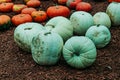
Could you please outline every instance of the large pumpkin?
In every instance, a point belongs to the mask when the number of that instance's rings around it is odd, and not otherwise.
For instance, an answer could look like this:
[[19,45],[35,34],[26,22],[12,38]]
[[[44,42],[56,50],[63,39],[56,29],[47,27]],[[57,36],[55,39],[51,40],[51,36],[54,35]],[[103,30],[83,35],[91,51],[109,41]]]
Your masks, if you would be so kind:
[[13,3],[1,3],[0,6],[0,12],[8,12],[12,11]]
[[91,26],[87,31],[85,36],[90,38],[94,43],[97,48],[103,48],[104,47],[110,42],[111,36],[109,29],[105,26],[103,25],[94,25],[96,26]]
[[75,36],[73,37],[72,37],[66,41],[64,46],[63,49],[63,56],[66,62],[71,66],[75,68],[76,68],[80,69],[85,68],[93,64],[93,63],[96,59],[97,51],[96,53],[96,48],[94,44],[89,38],[82,36]]
[[70,17],[70,20],[74,28],[75,29],[73,29],[75,34],[80,35],[84,35],[86,33],[87,29],[93,25],[94,25],[94,23],[92,15],[86,12],[82,11],[78,11],[74,12]]
[[111,22],[110,17],[106,14],[108,13],[102,12],[96,12],[98,13],[94,14],[93,18],[94,20],[94,24],[97,25],[99,24],[104,25],[109,28],[111,27]]
[[45,29],[41,24],[28,22],[28,23],[21,24],[18,26],[17,27],[14,32],[14,40],[20,48],[24,50],[24,51],[31,52],[31,48],[30,45],[33,37],[39,33],[41,31]]
[[70,11],[69,8],[65,7],[67,6],[58,5],[56,6],[52,6],[48,7],[47,12],[48,17],[52,18],[53,17],[59,16],[68,17],[70,15]]
[[11,18],[7,15],[0,15],[0,31],[9,29],[12,23],[11,22]]
[[31,46],[32,52],[32,56],[35,62],[41,65],[52,65],[56,64],[59,59],[61,55],[61,51],[63,46],[63,41],[61,37],[56,33],[45,30],[43,31],[41,31],[38,35],[33,38]]
[[114,2],[113,2],[109,4],[106,10],[106,12],[109,16],[111,20],[113,26],[119,26],[120,24],[120,3]]
[[55,17],[49,20],[45,25],[46,29],[50,30],[50,31],[58,33],[63,39],[65,41],[73,35],[73,27],[70,21],[70,20],[67,19],[67,18],[60,16],[56,17]]

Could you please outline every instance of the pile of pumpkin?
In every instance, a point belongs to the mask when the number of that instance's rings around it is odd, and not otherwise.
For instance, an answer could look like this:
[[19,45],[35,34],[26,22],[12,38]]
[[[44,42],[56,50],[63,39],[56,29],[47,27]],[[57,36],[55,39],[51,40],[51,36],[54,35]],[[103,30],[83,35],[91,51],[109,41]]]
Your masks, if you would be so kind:
[[[42,21],[32,22],[32,20],[30,18],[27,20],[31,20],[31,21],[26,21],[24,24],[23,22],[18,24],[18,18],[16,18],[13,16],[12,20],[13,24],[17,26],[14,32],[14,39],[20,48],[29,53],[32,53],[33,60],[40,65],[53,65],[57,63],[61,56],[62,55],[67,63],[72,67],[80,69],[85,68],[92,65],[96,59],[97,53],[97,48],[102,48],[104,47],[110,42],[111,36],[109,29],[111,26],[111,22],[113,26],[119,26],[120,24],[120,3],[115,2],[111,2],[113,3],[110,3],[106,10],[106,12],[99,12],[97,13],[93,16],[89,13],[85,11],[77,11],[73,12],[70,16],[70,11],[68,14],[69,8],[64,9],[61,11],[67,11],[64,13],[65,12],[61,13],[64,15],[59,14],[59,11],[56,11],[57,13],[57,15],[48,11],[49,14],[46,15],[48,15],[50,19],[46,23],[44,26],[37,22],[41,22]],[[11,19],[9,18],[7,22],[1,26],[5,26],[4,28],[8,27],[10,23]],[[22,14],[20,17],[27,19],[28,17],[25,16],[28,15],[30,16],[30,14]],[[62,7],[60,6],[54,6],[55,9],[58,8]],[[2,20],[6,19],[3,16]],[[34,15],[33,19],[35,20],[34,17],[37,18]],[[48,8],[48,9],[49,10],[51,7]],[[39,20],[40,16],[39,18],[36,20]],[[20,15],[19,13],[17,16]],[[50,11],[53,12],[55,12],[54,11]],[[61,6],[64,7],[66,6]]]

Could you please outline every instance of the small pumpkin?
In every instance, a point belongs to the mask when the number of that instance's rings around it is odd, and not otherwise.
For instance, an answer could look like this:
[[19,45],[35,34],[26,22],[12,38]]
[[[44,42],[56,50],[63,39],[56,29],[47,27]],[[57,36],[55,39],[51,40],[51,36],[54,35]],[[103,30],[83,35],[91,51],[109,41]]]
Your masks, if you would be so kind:
[[85,35],[87,37],[91,39],[94,43],[97,48],[103,48],[104,47],[110,42],[111,36],[109,29],[105,26],[103,25],[94,25],[96,26],[91,26],[87,31]]
[[45,24],[45,28],[50,31],[58,33],[63,39],[65,41],[70,38],[73,34],[73,27],[69,19],[66,18],[61,16],[57,16],[57,17],[52,18]]
[[84,11],[88,12],[91,11],[92,7],[90,3],[84,2],[79,2],[76,6],[76,10],[79,11]]
[[109,3],[114,2],[120,2],[120,0],[108,0],[108,2],[111,2]]
[[95,62],[97,53],[96,48],[93,42],[88,38],[84,36],[75,36],[73,37],[72,37],[66,41],[63,47],[63,56],[66,62],[71,66],[75,68],[80,69],[86,68],[90,66]]
[[39,32],[45,29],[41,24],[33,22],[26,22],[28,23],[24,23],[19,25],[15,28],[14,35],[14,40],[19,47],[23,50],[29,52],[31,52],[31,45],[32,39],[35,35],[39,34]]
[[1,3],[0,6],[0,12],[8,12],[12,11],[13,3]]
[[48,17],[53,18],[51,17],[61,16],[68,17],[70,15],[70,11],[69,8],[65,7],[67,6],[58,5],[56,6],[52,6],[48,7],[47,12]]
[[31,0],[24,0],[25,4],[26,3]]
[[42,31],[37,35],[34,37],[33,37],[31,45],[32,54],[33,60],[34,58],[34,61],[40,65],[53,65],[57,63],[61,55],[61,53],[63,45],[63,41],[61,37],[56,33],[45,30],[43,31]]
[[31,15],[34,21],[37,22],[43,22],[47,20],[47,13],[44,11],[35,11],[31,13]]
[[24,8],[21,12],[21,14],[27,14],[32,15],[30,14],[34,11],[38,11],[34,8],[30,7],[28,8]]
[[25,4],[29,7],[39,7],[41,3],[39,0],[30,0]]
[[27,8],[27,6],[23,4],[14,4],[12,10],[14,11],[12,12],[21,13],[21,10],[25,8]]
[[93,24],[94,26],[94,21],[92,15],[90,13],[83,11],[78,11],[74,12],[70,17],[70,20],[73,26],[74,33],[78,35],[85,35],[86,32],[88,28],[92,26]]
[[20,25],[20,24],[28,22],[32,22],[32,17],[28,14],[17,14],[19,15],[14,15],[12,18],[12,23],[16,26]]
[[83,0],[67,0],[66,4],[69,8],[74,9],[75,9],[77,4]]
[[112,25],[115,26],[119,26],[120,24],[120,3],[116,2],[113,2],[109,4],[106,10],[106,12],[109,16],[111,20]]
[[58,0],[58,3],[64,5],[66,4],[67,0]]
[[0,3],[3,3],[12,2],[12,0],[0,0]]
[[7,15],[0,15],[0,31],[7,30],[9,29],[12,23],[11,22],[11,18]]
[[111,26],[111,22],[110,18],[107,13],[103,12],[96,12],[98,13],[94,14],[93,18],[94,20],[94,24],[97,25],[99,24],[104,25],[108,28],[112,27]]

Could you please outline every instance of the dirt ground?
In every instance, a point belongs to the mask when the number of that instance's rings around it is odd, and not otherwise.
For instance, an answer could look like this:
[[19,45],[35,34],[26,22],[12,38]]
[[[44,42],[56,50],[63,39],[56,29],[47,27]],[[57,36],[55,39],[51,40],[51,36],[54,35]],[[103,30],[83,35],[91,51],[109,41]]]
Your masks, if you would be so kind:
[[[31,54],[23,51],[20,49],[14,41],[13,38],[14,31],[16,27],[14,26],[15,27],[11,27],[10,30],[4,31],[5,32],[0,32],[0,80],[120,80],[120,27],[113,27],[113,25],[110,29],[112,37],[112,38],[109,44],[105,47],[101,49],[97,49],[97,59],[93,65],[92,66],[82,70],[76,69],[71,67],[65,62],[63,58],[61,58],[59,62],[56,65],[52,66],[41,66],[35,63],[32,58]],[[107,1],[101,2],[96,2],[92,0],[83,0],[83,1],[91,3],[92,7],[92,11],[90,12],[93,16],[96,12],[102,11],[105,11],[109,3]],[[48,6],[54,5],[54,2],[51,0],[41,0],[42,3],[40,7],[41,9],[46,10]],[[0,13],[0,15],[2,14],[6,14],[11,17],[16,14],[12,12],[10,13]],[[14,3],[23,3],[23,1],[21,0],[15,0]]]

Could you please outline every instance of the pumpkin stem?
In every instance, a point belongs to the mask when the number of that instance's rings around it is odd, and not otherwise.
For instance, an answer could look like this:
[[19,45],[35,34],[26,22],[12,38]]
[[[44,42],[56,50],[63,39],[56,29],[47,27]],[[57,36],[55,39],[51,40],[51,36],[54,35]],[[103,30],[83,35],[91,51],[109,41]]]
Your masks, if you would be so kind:
[[101,26],[99,25],[101,24],[97,24],[97,27]]
[[31,30],[33,28],[26,28],[23,30]]
[[44,33],[44,35],[52,34],[50,33],[52,32],[48,32]]

